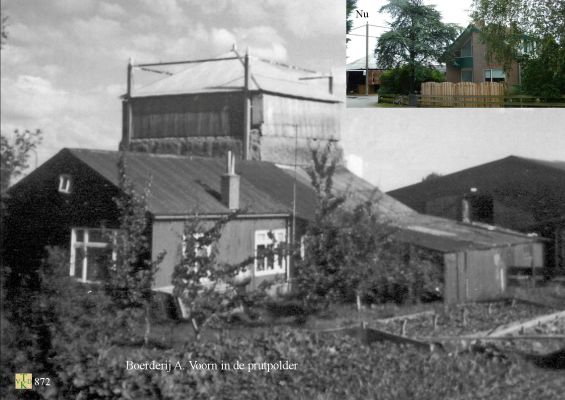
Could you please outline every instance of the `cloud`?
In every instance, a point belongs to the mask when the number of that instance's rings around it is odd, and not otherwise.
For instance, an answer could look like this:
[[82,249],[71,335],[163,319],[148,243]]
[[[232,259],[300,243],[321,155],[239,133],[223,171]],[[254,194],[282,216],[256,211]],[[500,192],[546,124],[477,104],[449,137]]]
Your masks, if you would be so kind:
[[104,2],[100,4],[99,8],[101,13],[105,16],[112,18],[116,18],[121,17],[126,15],[126,12],[120,5],[116,4],[108,3]]
[[282,18],[287,28],[296,36],[303,38],[331,36],[336,36],[337,31],[341,34],[345,35],[345,5],[343,1],[337,0],[311,0],[306,2],[300,1],[287,1],[282,4]]
[[20,75],[14,80],[10,78],[1,78],[2,89],[1,106],[3,115],[17,119],[40,119],[54,114],[64,107],[67,102],[67,92],[56,89],[52,86],[51,82],[38,76]]

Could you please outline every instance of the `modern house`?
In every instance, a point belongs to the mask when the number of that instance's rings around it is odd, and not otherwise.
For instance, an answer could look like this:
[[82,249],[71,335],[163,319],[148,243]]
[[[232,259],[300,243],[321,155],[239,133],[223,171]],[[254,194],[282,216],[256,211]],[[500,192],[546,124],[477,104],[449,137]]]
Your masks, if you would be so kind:
[[[366,92],[366,57],[362,57],[352,62],[346,64],[347,95],[364,95]],[[377,63],[375,58],[370,58],[368,64],[369,80],[368,78],[369,86],[368,94],[376,94],[381,85],[380,78],[385,71],[385,70],[377,67]]]
[[[153,257],[166,250],[153,287],[160,291],[171,292],[171,276],[180,259],[185,221],[198,215],[199,219],[213,221],[237,209],[240,215],[226,225],[218,245],[220,260],[236,263],[255,256],[248,273],[250,289],[256,287],[262,280],[280,276],[286,281],[294,275],[289,258],[262,258],[263,249],[274,245],[272,234],[278,244],[299,240],[308,222],[314,218],[316,207],[316,196],[306,171],[260,161],[238,161],[213,158],[128,152],[126,156],[126,173],[137,188],[152,184],[148,202],[151,224],[150,237]],[[79,149],[64,149],[11,188],[6,225],[10,234],[6,236],[7,262],[20,268],[30,268],[45,256],[45,246],[58,246],[69,251],[69,274],[81,281],[95,281],[105,278],[107,265],[101,261],[113,255],[108,234],[118,228],[118,212],[114,199],[119,193],[118,166],[119,152]],[[435,254],[440,261],[437,266],[445,281],[444,297],[447,302],[460,302],[495,297],[505,294],[507,267],[516,265],[542,267],[543,241],[538,238],[490,226],[459,222],[417,213],[339,165],[333,178],[335,191],[350,193],[349,202],[372,201],[383,216],[398,229],[397,239],[406,244]]]
[[[130,64],[128,68],[128,91],[123,98],[123,127],[121,147],[128,150],[155,153],[208,156],[223,156],[230,150],[238,159],[270,161],[289,165],[306,164],[310,161],[309,142],[314,141],[320,143],[339,140],[341,100],[333,94],[333,76],[240,53],[233,51],[213,59],[147,64]],[[159,72],[160,79],[141,86],[135,85],[134,75],[141,71]],[[166,68],[177,67],[171,72]]]
[[[471,24],[464,30],[451,46],[454,57],[453,61],[447,63],[446,70],[446,78],[448,82],[472,82],[476,83],[487,82],[504,82],[509,88],[522,82],[519,62],[513,61],[509,70],[504,72],[503,65],[495,60],[489,61],[487,57],[487,46],[479,40],[480,30],[475,25]],[[524,47],[532,45],[525,42]]]
[[562,275],[565,271],[565,162],[559,161],[551,162],[512,156],[495,161],[424,181],[413,185],[391,191],[388,194],[417,211],[421,213],[443,217],[464,222],[475,222],[491,224],[526,233],[535,233],[550,240],[546,244],[545,263]]

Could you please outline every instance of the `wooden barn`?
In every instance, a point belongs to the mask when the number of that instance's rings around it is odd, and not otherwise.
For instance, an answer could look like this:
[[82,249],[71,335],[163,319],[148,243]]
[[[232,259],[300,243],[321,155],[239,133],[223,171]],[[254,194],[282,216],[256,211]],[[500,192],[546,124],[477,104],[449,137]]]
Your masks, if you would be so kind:
[[[268,161],[290,165],[295,163],[295,156],[298,164],[306,164],[311,160],[308,148],[309,141],[325,142],[339,140],[341,102],[332,94],[333,78],[316,72],[248,55],[241,56],[234,50],[229,53],[213,59],[150,64],[130,64],[128,68],[128,92],[123,98],[123,118],[122,149],[155,153],[184,154],[207,156],[222,156],[231,150],[239,159]],[[133,77],[140,71],[161,72],[160,79],[145,85],[135,85]],[[171,67],[177,68],[172,73],[165,69]]]
[[505,158],[425,181],[389,192],[391,196],[419,212],[467,222],[479,222],[491,224],[526,233],[535,233],[548,239],[545,256],[545,264],[556,273],[565,274],[565,162],[559,161],[550,162],[513,156]]

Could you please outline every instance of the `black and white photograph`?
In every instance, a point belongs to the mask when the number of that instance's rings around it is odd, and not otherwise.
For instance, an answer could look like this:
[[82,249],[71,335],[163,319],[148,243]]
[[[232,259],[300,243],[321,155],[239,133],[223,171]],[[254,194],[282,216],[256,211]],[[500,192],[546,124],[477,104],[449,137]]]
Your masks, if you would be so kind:
[[558,0],[287,0],[48,0],[1,0],[1,375],[0,397],[8,399],[509,399],[559,399],[565,386],[565,24],[565,3]]

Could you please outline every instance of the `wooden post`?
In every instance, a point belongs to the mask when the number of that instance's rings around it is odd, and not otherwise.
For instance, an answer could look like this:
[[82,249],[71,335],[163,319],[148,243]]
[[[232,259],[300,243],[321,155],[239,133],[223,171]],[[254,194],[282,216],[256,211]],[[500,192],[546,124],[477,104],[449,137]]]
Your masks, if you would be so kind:
[[433,319],[433,327],[434,331],[436,331],[438,324],[439,315],[438,314],[434,314]]
[[462,312],[463,326],[466,327],[467,325],[467,309],[465,308],[463,308]]
[[249,158],[250,125],[250,110],[249,87],[249,48],[247,48],[244,58],[244,76],[243,99],[243,143],[242,156],[243,160],[248,160]]
[[366,69],[365,86],[365,95],[368,96],[369,90],[368,91],[369,75],[369,67],[368,69],[369,61],[369,44],[368,46],[369,40],[369,25],[367,20],[366,27],[366,60],[365,67],[366,65],[365,71]]
[[356,296],[356,300],[357,310],[359,314],[361,311],[361,301],[359,293],[358,292]]
[[328,78],[329,89],[329,93],[332,94],[333,94],[333,76],[330,70],[330,74]]
[[401,334],[401,336],[405,336],[406,335],[407,319],[404,319],[402,323]]
[[488,309],[488,313],[489,315],[492,314],[492,303],[489,303]]

